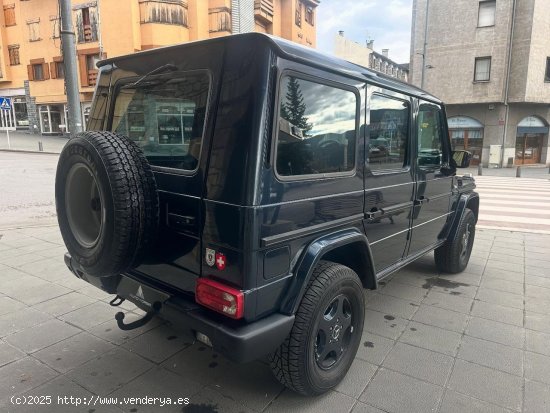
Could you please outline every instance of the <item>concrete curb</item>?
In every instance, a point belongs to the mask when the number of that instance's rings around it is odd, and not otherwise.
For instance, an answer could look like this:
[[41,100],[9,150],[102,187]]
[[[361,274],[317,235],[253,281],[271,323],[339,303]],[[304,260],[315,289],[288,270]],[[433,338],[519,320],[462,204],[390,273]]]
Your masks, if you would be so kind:
[[54,155],[58,155],[61,153],[57,152],[35,151],[28,150],[8,149],[0,149],[0,152],[11,152],[18,153],[16,152],[31,154],[43,154]]

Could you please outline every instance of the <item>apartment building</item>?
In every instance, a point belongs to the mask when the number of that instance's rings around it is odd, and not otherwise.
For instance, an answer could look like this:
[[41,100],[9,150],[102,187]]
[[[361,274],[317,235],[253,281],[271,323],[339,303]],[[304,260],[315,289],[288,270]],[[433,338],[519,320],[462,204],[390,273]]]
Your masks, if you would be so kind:
[[340,31],[335,35],[334,42],[334,52],[336,56],[351,62],[374,70],[406,82],[408,81],[408,63],[402,64],[397,63],[389,57],[389,49],[382,49],[382,53],[379,53],[374,50],[374,40],[369,40],[363,45],[345,37],[344,31]]
[[410,76],[412,83],[438,96],[446,102],[452,143],[457,148],[466,148],[474,153],[474,163],[503,167],[528,164],[550,164],[548,137],[550,118],[550,0],[414,0],[412,34]]
[[[194,40],[213,38],[238,33],[254,31],[272,34],[312,47],[316,47],[316,10],[319,0],[72,0],[73,20],[76,32],[79,84],[83,118],[87,120],[97,76],[96,63],[101,59]],[[33,133],[60,134],[67,132],[67,100],[64,83],[64,66],[61,50],[59,8],[58,0],[0,0],[3,9],[0,15],[0,96],[12,97],[13,111],[0,111],[0,126],[15,129],[30,129]]]

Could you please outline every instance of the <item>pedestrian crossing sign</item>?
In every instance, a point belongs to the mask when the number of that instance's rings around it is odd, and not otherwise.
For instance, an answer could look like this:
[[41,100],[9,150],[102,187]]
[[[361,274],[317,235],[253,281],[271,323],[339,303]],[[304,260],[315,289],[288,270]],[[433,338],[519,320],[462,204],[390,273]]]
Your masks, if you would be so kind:
[[12,103],[11,98],[1,97],[0,98],[0,109],[3,110],[11,110],[12,106]]

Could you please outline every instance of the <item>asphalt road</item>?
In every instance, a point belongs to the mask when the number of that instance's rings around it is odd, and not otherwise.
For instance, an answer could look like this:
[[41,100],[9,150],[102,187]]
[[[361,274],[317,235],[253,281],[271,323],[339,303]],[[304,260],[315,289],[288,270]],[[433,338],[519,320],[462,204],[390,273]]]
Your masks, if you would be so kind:
[[54,191],[55,174],[58,155],[21,153],[21,152],[0,152],[0,229],[14,228],[18,227],[51,224],[56,223]]

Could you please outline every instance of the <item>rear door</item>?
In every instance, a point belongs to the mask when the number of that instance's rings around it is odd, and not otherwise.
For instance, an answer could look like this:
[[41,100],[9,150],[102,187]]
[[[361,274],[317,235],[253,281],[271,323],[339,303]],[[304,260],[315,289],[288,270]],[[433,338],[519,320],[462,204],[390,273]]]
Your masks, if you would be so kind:
[[408,96],[369,85],[367,103],[367,136],[366,143],[364,223],[365,231],[371,247],[376,269],[378,273],[392,266],[403,258],[409,237],[410,225],[410,216],[413,206],[414,180],[410,164],[410,155],[412,147],[411,133],[412,103]]
[[444,172],[449,164],[448,156],[450,152],[448,147],[449,143],[444,112],[440,106],[432,103],[420,101],[419,106],[416,125],[416,148],[417,158],[415,167],[416,171],[416,185],[412,235],[409,251],[409,255],[422,252],[431,248],[440,241],[443,234],[443,230],[450,213],[450,203],[453,177],[445,175]]
[[200,244],[201,200],[203,193],[207,147],[204,137],[208,135],[206,116],[211,101],[212,79],[211,73],[206,70],[189,70],[185,71],[173,71],[140,79],[136,78],[123,79],[115,85],[111,130],[129,137],[141,147],[153,169],[158,188],[160,207],[158,241],[155,249],[137,271],[156,280],[185,291],[193,292],[196,276],[200,274],[201,248]]

